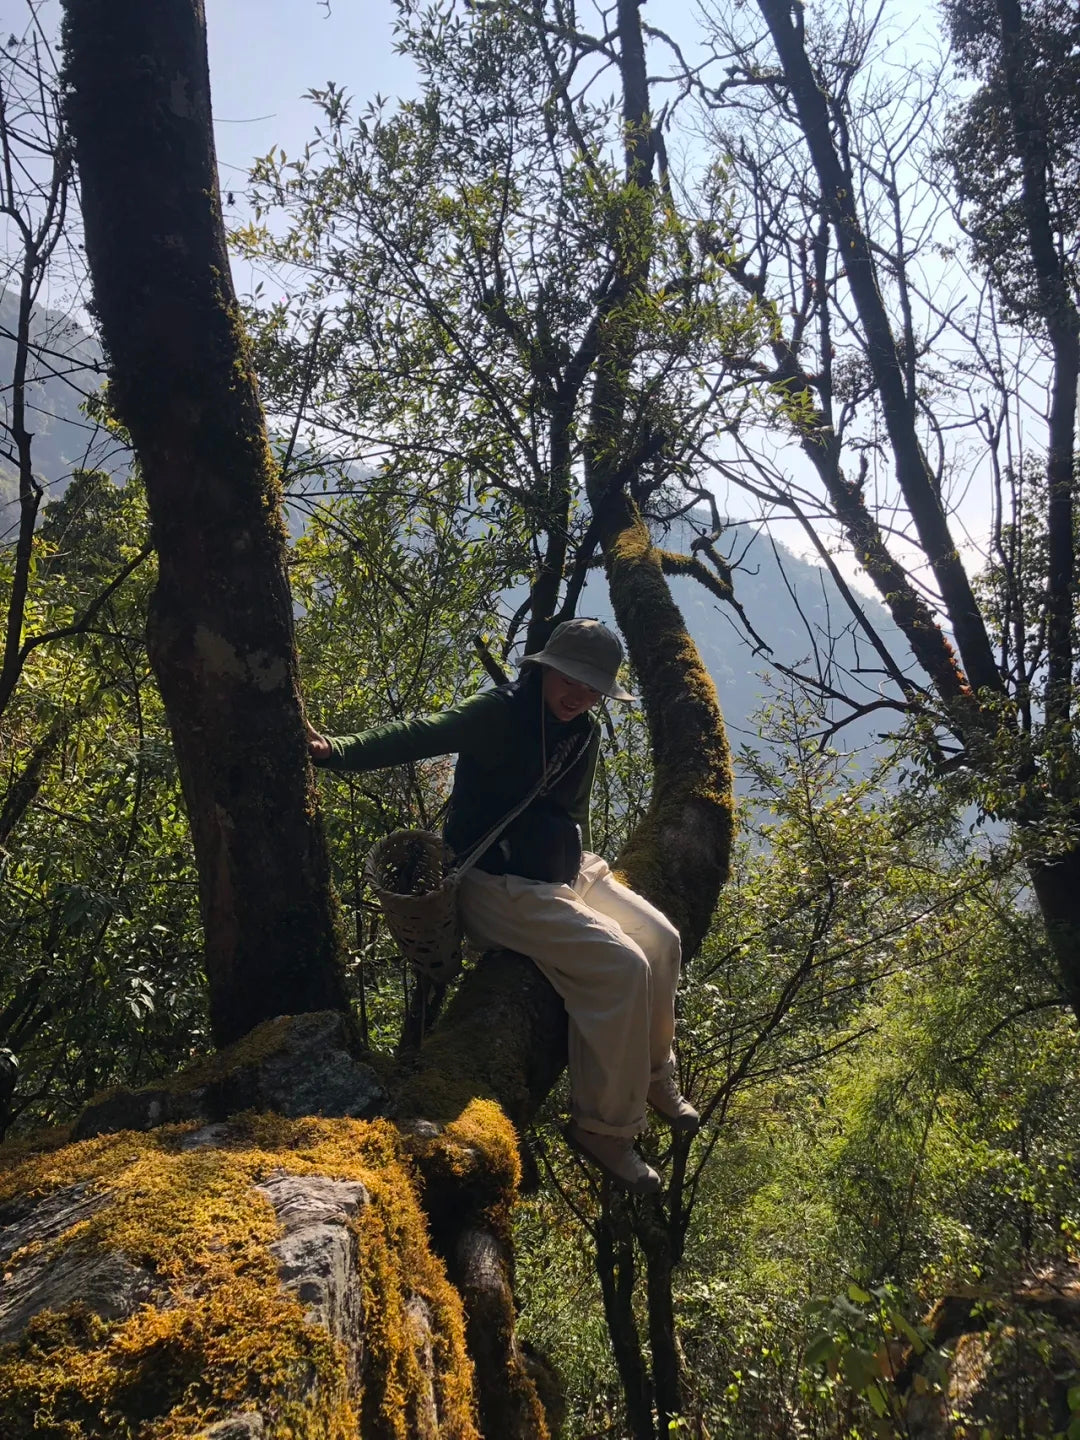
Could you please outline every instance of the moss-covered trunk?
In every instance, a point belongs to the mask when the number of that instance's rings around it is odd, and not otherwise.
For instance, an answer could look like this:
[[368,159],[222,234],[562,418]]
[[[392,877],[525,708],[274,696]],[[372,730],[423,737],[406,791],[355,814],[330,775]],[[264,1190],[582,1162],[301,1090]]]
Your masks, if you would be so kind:
[[686,957],[692,956],[706,934],[721,887],[729,873],[733,832],[732,778],[729,748],[716,691],[662,573],[660,557],[631,501],[618,496],[604,538],[605,561],[614,610],[638,678],[652,744],[655,778],[649,810],[630,838],[618,862],[627,882],[667,914],[679,928]]
[[618,15],[625,151],[625,187],[613,238],[618,273],[600,329],[585,454],[587,492],[599,529],[614,612],[638,678],[653,749],[655,780],[649,812],[632,836],[618,864],[629,884],[667,914],[681,930],[685,958],[693,954],[705,936],[720,889],[728,874],[732,834],[732,782],[729,749],[716,692],[675,603],[647,529],[628,493],[645,460],[640,421],[628,422],[638,344],[638,303],[649,287],[655,236],[655,146],[638,0],[619,0]]
[[302,728],[279,487],[230,276],[216,175],[203,9],[199,0],[65,0],[68,116],[76,145],[94,301],[109,359],[112,407],[129,431],[146,481],[159,573],[149,625],[150,653],[174,739],[197,859],[214,1035],[219,1044],[238,1037],[266,1016],[346,1006],[328,864]]
[[[600,330],[585,454],[587,493],[599,530],[614,611],[638,679],[652,744],[655,779],[648,813],[631,836],[617,864],[627,882],[670,917],[679,928],[686,960],[692,957],[706,935],[719,891],[729,872],[733,827],[732,778],[729,749],[717,695],[663,575],[661,558],[631,496],[650,447],[648,428],[633,414],[641,303],[649,289],[656,228],[654,163],[657,158],[638,0],[617,0],[626,183],[613,237],[618,277]],[[636,1236],[645,1257],[651,1398],[660,1437],[685,1409],[682,1358],[675,1335],[672,1282],[687,1211],[681,1192],[682,1165],[677,1165],[665,1199],[647,1198]],[[597,1224],[597,1261],[606,1295],[612,1287],[603,1256],[618,1253],[619,1206],[607,1197]],[[624,1335],[620,1368],[632,1412],[637,1404],[641,1364],[631,1353],[633,1341]],[[676,1152],[685,1155],[686,1138],[675,1137]]]

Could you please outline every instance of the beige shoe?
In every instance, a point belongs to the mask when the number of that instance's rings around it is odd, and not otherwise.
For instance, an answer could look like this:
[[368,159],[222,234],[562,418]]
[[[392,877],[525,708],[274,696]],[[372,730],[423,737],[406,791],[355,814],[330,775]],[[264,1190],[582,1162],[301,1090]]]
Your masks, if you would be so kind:
[[700,1124],[700,1115],[680,1092],[674,1073],[669,1073],[652,1081],[647,1092],[647,1099],[652,1108],[668,1122],[672,1129],[690,1135],[696,1133]]
[[610,1180],[634,1194],[643,1195],[657,1193],[661,1187],[660,1175],[634,1150],[632,1138],[598,1133],[582,1129],[575,1121],[565,1127],[563,1133],[569,1145],[591,1163],[597,1166]]

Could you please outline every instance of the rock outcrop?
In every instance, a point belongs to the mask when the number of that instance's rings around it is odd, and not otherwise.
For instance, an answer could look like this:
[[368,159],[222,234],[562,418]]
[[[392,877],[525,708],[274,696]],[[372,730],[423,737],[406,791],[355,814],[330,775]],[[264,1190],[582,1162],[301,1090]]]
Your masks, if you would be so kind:
[[[550,1433],[526,1357],[517,1349],[507,1255],[508,1218],[520,1177],[516,1133],[499,1105],[488,1099],[468,1099],[450,1120],[394,1120],[385,1114],[388,1090],[372,1068],[352,1056],[340,1017],[324,1015],[274,1021],[167,1087],[105,1096],[90,1106],[70,1137],[58,1133],[0,1151],[0,1435],[6,1440],[135,1440],[264,1440],[287,1436],[388,1440],[545,1440]],[[245,1097],[273,1109],[220,1115]],[[480,1358],[491,1374],[476,1383]]]
[[371,1066],[355,1056],[343,1014],[330,1010],[265,1022],[242,1041],[173,1078],[168,1084],[131,1090],[120,1087],[95,1098],[84,1110],[72,1132],[76,1140],[125,1129],[144,1131],[160,1125],[197,1119],[215,1121],[244,1110],[269,1110],[290,1117],[312,1114],[339,1117],[369,1118],[385,1113],[389,1095]]

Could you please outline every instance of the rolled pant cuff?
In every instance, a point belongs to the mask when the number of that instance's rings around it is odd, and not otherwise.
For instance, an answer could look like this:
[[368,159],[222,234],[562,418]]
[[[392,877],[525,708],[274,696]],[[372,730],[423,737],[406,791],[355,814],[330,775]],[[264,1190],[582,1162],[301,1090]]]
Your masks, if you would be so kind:
[[624,1125],[612,1125],[591,1117],[584,1117],[576,1113],[573,1117],[574,1124],[583,1131],[623,1138],[628,1138],[632,1139],[647,1130],[647,1121],[644,1115],[638,1123]]

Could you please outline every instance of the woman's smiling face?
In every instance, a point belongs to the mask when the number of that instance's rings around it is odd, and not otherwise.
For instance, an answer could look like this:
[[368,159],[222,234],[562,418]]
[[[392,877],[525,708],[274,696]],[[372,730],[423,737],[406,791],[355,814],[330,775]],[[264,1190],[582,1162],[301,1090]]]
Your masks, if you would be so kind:
[[594,707],[602,697],[600,692],[581,682],[564,675],[550,666],[545,666],[543,677],[543,696],[546,707],[556,720],[565,723]]

